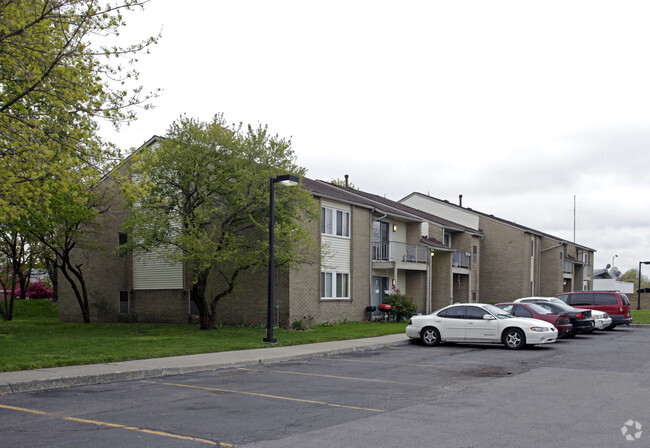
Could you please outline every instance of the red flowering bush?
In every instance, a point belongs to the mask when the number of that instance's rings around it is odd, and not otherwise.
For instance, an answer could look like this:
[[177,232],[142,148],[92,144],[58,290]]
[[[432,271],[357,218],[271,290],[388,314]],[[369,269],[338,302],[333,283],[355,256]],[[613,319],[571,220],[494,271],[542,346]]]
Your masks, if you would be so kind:
[[53,292],[45,282],[34,282],[29,285],[26,292],[26,296],[31,299],[51,299],[53,296]]

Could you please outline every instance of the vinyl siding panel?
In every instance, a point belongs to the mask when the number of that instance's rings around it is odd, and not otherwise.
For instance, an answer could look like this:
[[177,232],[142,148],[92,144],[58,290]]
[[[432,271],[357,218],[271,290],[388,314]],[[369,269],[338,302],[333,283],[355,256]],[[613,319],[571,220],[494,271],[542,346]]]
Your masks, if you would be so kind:
[[349,272],[350,268],[351,250],[350,239],[346,238],[327,236],[329,235],[322,235],[322,242],[327,245],[328,249],[326,255],[322,261],[323,270],[343,272]]
[[183,267],[182,262],[174,262],[167,259],[164,255],[159,252],[140,252],[134,254],[133,261],[133,290],[140,290],[165,289],[183,289]]

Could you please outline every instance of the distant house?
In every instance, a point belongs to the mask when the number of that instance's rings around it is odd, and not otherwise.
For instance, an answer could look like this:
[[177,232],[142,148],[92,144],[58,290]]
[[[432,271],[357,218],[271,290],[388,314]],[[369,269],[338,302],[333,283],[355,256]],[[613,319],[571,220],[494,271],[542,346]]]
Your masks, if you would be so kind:
[[410,206],[477,230],[481,230],[483,234],[480,273],[480,301],[503,301],[529,296],[551,296],[567,291],[591,289],[593,285],[593,263],[595,250],[504,219],[419,193],[413,193],[399,201]]

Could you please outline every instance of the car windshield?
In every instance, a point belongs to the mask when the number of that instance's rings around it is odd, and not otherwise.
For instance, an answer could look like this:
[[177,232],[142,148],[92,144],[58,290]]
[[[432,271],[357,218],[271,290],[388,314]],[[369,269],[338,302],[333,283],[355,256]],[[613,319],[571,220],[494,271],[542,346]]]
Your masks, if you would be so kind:
[[513,316],[505,311],[495,306],[488,304],[484,305],[482,305],[483,308],[488,311],[496,317],[500,319],[503,319],[512,318]]

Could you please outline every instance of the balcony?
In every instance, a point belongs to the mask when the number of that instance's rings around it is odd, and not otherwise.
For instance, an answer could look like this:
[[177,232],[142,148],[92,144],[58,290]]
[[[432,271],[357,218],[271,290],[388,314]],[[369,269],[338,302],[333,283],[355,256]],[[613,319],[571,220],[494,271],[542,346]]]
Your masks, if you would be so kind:
[[468,269],[470,266],[470,257],[471,257],[469,252],[454,252],[452,256],[452,266],[458,268],[464,268]]
[[562,262],[563,268],[563,273],[566,274],[573,274],[573,263],[569,261],[564,261]]
[[397,242],[372,242],[373,253],[373,262],[386,262],[409,263],[416,263],[427,264],[428,249],[422,245],[412,244]]

